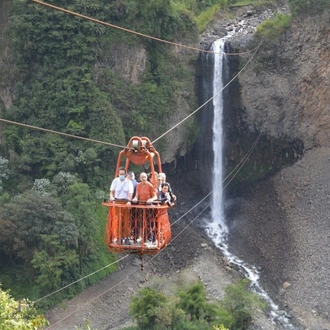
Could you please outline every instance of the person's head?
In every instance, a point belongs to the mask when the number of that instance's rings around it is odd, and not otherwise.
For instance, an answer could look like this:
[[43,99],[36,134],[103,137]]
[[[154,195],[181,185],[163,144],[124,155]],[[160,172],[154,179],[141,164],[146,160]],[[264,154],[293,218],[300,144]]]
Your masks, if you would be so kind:
[[119,178],[121,181],[125,181],[124,180],[126,176],[126,169],[123,167],[119,167],[118,172]]
[[152,183],[153,183],[153,177],[155,177],[156,181],[158,176],[157,171],[156,173],[155,171],[153,176],[153,172],[149,172],[151,173],[148,173],[147,178],[148,176],[148,181]]
[[127,173],[127,178],[130,180],[134,180],[135,179],[135,175],[133,171],[132,173],[131,171]]
[[168,183],[163,183],[162,182],[161,187],[163,193],[167,193],[169,189],[169,187]]
[[159,173],[158,176],[158,180],[161,184],[162,183],[166,182],[166,177],[165,173]]
[[142,182],[146,182],[147,180],[147,174],[144,172],[143,171],[140,175],[140,181]]

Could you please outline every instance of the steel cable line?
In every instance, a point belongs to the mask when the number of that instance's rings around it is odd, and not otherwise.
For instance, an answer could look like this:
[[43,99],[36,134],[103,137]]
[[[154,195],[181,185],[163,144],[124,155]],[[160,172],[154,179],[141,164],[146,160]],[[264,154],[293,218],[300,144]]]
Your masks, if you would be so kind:
[[[224,190],[239,172],[244,165],[255,148],[261,136],[261,132],[247,153],[241,160],[237,166],[227,175],[225,179],[222,180],[223,184],[234,172],[234,174],[230,180],[222,189]],[[91,303],[102,296],[110,291],[114,288],[118,286],[138,272],[137,270],[126,277],[118,283],[98,295],[92,299],[83,304],[83,305],[64,317],[48,327],[50,329],[63,321],[80,310],[83,307]],[[167,245],[154,256],[143,265],[146,266],[150,263],[157,257],[175,240],[195,221],[198,217],[208,209],[212,202],[212,200],[174,237],[171,240]],[[173,223],[172,222],[171,227],[184,217],[201,203],[208,197],[213,193],[213,190],[209,193],[201,200],[180,217]]]
[[131,277],[139,271],[138,269],[131,274],[127,276],[123,279],[108,289],[99,294],[95,297],[91,299],[86,302],[81,306],[76,309],[75,310],[59,320],[49,326],[47,329],[51,329],[52,328],[56,325],[60,323],[68,318],[83,308],[83,307],[88,305],[113,289],[118,286]]
[[21,123],[0,118],[0,122],[5,122],[3,123],[11,124],[15,125],[29,128],[42,131],[44,132],[56,134],[72,138],[88,141],[90,142],[102,144],[115,147],[123,148],[127,147],[125,146],[119,145],[107,142],[101,141],[74,135],[69,134],[61,132],[48,129],[46,129],[30,125]]
[[[208,50],[204,50],[194,47],[188,46],[181,44],[169,41],[138,32],[125,28],[109,23],[100,20],[81,14],[77,13],[73,11],[62,8],[42,1],[36,0],[30,0],[30,1],[50,8],[59,11],[75,16],[81,18],[92,21],[92,22],[107,26],[113,28],[126,32],[150,39],[167,44],[175,46],[200,52],[211,53],[215,53],[215,52]],[[238,53],[227,53],[227,55],[239,55],[249,53],[253,51],[253,49],[246,52]]]
[[[31,1],[61,11],[83,18],[124,31],[136,34],[140,36],[148,38],[165,43],[166,43],[184,48],[200,51],[198,52],[216,53],[212,51],[208,51],[167,41],[130,30],[104,22],[61,8],[36,0],[29,0]],[[0,121],[7,123],[30,128],[42,131],[88,141],[122,148],[126,148],[124,146],[91,139],[51,130],[7,120],[0,118]],[[262,44],[263,39],[249,60],[239,72],[238,74],[234,76],[232,80],[228,83],[210,99],[188,116],[162,135],[152,142],[153,143],[157,141],[176,127],[189,118],[209,102],[218,94],[226,88],[245,68],[250,62]],[[35,301],[36,302],[40,301],[82,280],[108,267],[114,263],[112,263],[82,278]],[[198,203],[182,216],[174,222],[171,226],[179,221],[208,197],[214,192],[212,191],[207,195]],[[208,208],[211,203],[209,203],[176,237],[172,239],[173,242],[180,234]],[[223,189],[230,183],[244,165],[247,159],[246,159],[235,174]],[[224,53],[227,55],[240,55],[245,53]],[[111,288],[100,295],[89,302],[89,303],[96,299],[110,290]],[[115,262],[115,263],[120,261],[127,257],[126,255],[125,257]],[[148,265],[158,254],[147,263]],[[117,285],[121,283],[120,281]]]
[[127,255],[122,258],[117,260],[116,261],[105,266],[96,271],[93,272],[71,283],[65,286],[38,299],[34,301],[34,303],[38,303],[38,302],[55,294],[81,281],[101,271],[119,262],[128,257],[128,255]]
[[[215,53],[216,52],[203,50],[196,48],[179,44],[161,39],[130,30],[83,15],[74,12],[63,8],[59,7],[37,0],[29,0],[32,2],[63,12],[82,18],[117,29],[136,34],[140,36],[152,39],[158,41],[181,47],[196,50],[199,52]],[[253,58],[262,44],[264,37],[255,49],[254,53],[248,61],[243,67],[226,85],[203,104],[183,119],[152,142],[152,144],[156,142],[181,124],[192,116],[209,102],[217,95],[221,92],[233,82],[240,74],[250,62]],[[0,121],[8,123],[27,127],[43,131],[70,137],[74,138],[88,141],[107,145],[116,147],[125,148],[124,146],[113,144],[107,142],[90,139],[51,130],[36,127],[36,126],[29,125],[7,120],[0,118]],[[245,53],[223,53],[226,55],[240,55]]]
[[263,42],[264,38],[263,36],[258,46],[255,50],[255,51],[244,66],[243,67],[225,86],[213,95],[210,99],[205,102],[199,107],[190,114],[184,118],[179,122],[172,127],[153,141],[152,140],[152,144],[156,142],[181,124],[192,116],[198,111],[202,108],[208,103],[216,96],[220,93],[232,83],[241,73],[252,60],[256,54]]

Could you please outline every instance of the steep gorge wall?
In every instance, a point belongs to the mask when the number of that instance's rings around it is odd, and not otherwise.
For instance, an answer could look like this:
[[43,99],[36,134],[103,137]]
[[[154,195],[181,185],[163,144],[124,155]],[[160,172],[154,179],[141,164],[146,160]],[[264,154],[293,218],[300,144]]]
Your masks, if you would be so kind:
[[[122,120],[128,134],[147,136],[153,141],[188,115],[197,105],[195,94],[194,76],[195,70],[194,60],[198,55],[195,51],[191,51],[170,45],[159,43],[152,45],[148,39],[139,40],[130,34],[124,32],[117,40],[109,40],[99,47],[104,47],[102,56],[99,56],[94,65],[93,78],[96,84],[102,88],[108,95],[117,114]],[[141,88],[137,88],[131,93],[145,93],[144,99],[153,98],[149,96],[160,86],[149,86],[150,76],[155,75],[164,80],[164,76],[159,68],[150,68],[159,64],[151,61],[151,56],[155,57],[158,51],[163,57],[161,60],[168,64],[169,70],[181,69],[185,76],[173,77],[174,82],[171,86],[173,93],[170,97],[164,92],[163,99],[155,98],[156,107],[155,113],[146,107],[146,114],[141,121],[148,117],[148,124],[138,123],[137,127],[128,127],[125,119],[135,117],[134,110],[140,107],[130,99],[131,94],[126,92],[137,86],[146,86]],[[13,73],[14,64],[10,54],[9,41],[5,38],[5,33],[8,23],[12,2],[4,0],[0,2],[0,110],[10,111],[11,106],[15,103],[16,93],[15,91],[19,72]],[[185,156],[192,147],[195,137],[191,133],[195,124],[193,117],[163,137],[155,146],[162,154],[162,159],[164,163],[172,164],[170,168],[176,168],[177,159]],[[197,29],[194,25],[182,38],[178,43],[198,47]],[[105,71],[111,71],[113,76],[108,80],[112,83],[120,81],[115,88],[118,90],[123,87],[119,93],[114,97],[110,86],[101,85],[107,79]],[[164,112],[168,111],[166,118],[159,120]],[[0,136],[4,126],[0,122]],[[142,97],[141,103],[150,104],[144,101]],[[125,103],[130,104],[125,109]],[[180,35],[181,31],[175,31]],[[120,104],[116,104],[119,98]],[[127,140],[132,136],[126,136]]]
[[226,82],[239,73],[238,77],[229,86],[225,91],[225,98],[224,129],[226,137],[225,148],[225,160],[228,173],[240,162],[260,135],[260,140],[236,180],[233,189],[240,183],[252,182],[274,172],[287,165],[292,164],[303,155],[304,151],[317,146],[330,146],[330,95],[329,64],[330,52],[329,41],[330,35],[329,12],[325,11],[321,16],[310,16],[294,19],[291,27],[275,42],[264,41],[250,63],[240,72],[243,67],[253,54],[250,50],[258,44],[248,48],[241,46],[248,44],[252,40],[251,36],[242,36],[239,42],[234,38],[230,38],[228,42],[228,52],[233,53],[243,52],[242,56],[228,56],[229,72]]
[[[251,174],[252,161],[256,168],[263,169],[277,159],[282,165],[296,163],[292,166],[287,166],[275,175],[251,184],[238,187],[235,198],[230,201],[234,206],[228,214],[231,245],[234,253],[261,269],[261,283],[273,299],[284,308],[292,312],[293,320],[301,324],[301,328],[314,330],[329,329],[329,285],[328,280],[329,256],[329,163],[330,87],[329,72],[330,49],[329,45],[330,31],[330,13],[326,11],[320,16],[294,18],[290,29],[275,43],[264,42],[254,59],[239,76],[237,81],[229,89],[229,104],[226,123],[233,128],[226,128],[228,146],[226,154],[228,159],[238,163],[239,154],[243,155],[251,147],[257,136],[261,133],[261,139],[247,163]],[[237,73],[249,57],[245,55],[231,60],[231,69]],[[241,50],[232,43],[232,50]]]
[[305,149],[310,149],[316,146],[330,146],[330,68],[329,64],[330,54],[330,14],[327,10],[320,16],[310,16],[294,19],[291,28],[274,44],[264,43],[252,63],[239,75],[239,83],[241,87],[241,100],[244,111],[244,121],[250,131],[257,130],[273,138],[283,138],[291,140],[301,140]]

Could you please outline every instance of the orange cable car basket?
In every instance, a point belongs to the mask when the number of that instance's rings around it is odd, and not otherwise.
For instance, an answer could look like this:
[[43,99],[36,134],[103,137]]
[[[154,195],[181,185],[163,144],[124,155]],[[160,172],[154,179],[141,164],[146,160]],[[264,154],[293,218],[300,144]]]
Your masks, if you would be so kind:
[[[168,213],[168,209],[170,206],[157,203],[150,205],[142,203],[127,205],[125,201],[120,200],[105,202],[102,204],[108,208],[108,215],[105,236],[105,241],[108,247],[111,252],[145,254],[155,254],[165,247],[171,239],[171,231]],[[149,162],[152,175],[152,183],[155,189],[157,185],[155,177],[154,160],[160,173],[162,171],[160,157],[148,138],[133,136],[125,148],[119,153],[116,168],[116,176],[117,176],[124,156],[126,159],[125,169],[128,170],[131,162],[136,165],[141,166]]]

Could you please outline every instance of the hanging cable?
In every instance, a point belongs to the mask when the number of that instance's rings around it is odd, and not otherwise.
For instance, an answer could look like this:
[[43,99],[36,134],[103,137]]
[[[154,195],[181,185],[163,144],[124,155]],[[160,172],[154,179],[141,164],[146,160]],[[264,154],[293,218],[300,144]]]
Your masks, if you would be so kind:
[[119,145],[107,142],[101,141],[74,135],[69,134],[52,130],[42,128],[26,124],[21,123],[0,118],[0,122],[3,122],[8,124],[12,124],[18,126],[29,128],[42,131],[45,132],[59,135],[72,138],[83,140],[95,143],[103,144],[109,146],[117,147],[121,148],[125,148],[126,146]]
[[[188,46],[181,44],[169,41],[148,35],[125,28],[109,23],[100,20],[81,14],[65,9],[61,7],[55,6],[42,1],[36,0],[29,0],[32,2],[51,8],[55,10],[63,12],[77,17],[81,18],[103,25],[136,35],[146,38],[150,39],[167,44],[183,48],[200,52],[211,53],[215,53],[212,51],[208,50],[204,50],[194,47]],[[238,53],[228,53],[225,55],[240,55],[252,52],[254,50],[253,49],[246,52]]]
[[[86,306],[118,286],[125,281],[138,272],[137,270],[126,277],[118,283],[98,295],[85,303],[79,308],[78,308],[53,324],[48,327],[48,330],[52,328],[80,310],[82,307]],[[166,247],[165,247],[144,264],[144,266],[148,266],[151,262],[167,249],[171,244],[174,241],[202,214],[209,208],[212,202],[208,202],[208,203],[189,223],[174,237],[172,239]],[[232,173],[235,172],[230,180],[222,189],[224,190],[239,172],[246,162],[258,143],[261,136],[261,132],[249,150],[247,154],[243,157],[239,163],[235,168],[222,182],[229,178]],[[175,222],[171,224],[171,227],[184,217],[195,208],[200,204],[213,193],[213,190],[186,212],[179,218]]]
[[264,38],[263,36],[258,46],[255,51],[247,62],[243,67],[227,84],[221,89],[217,92],[208,100],[190,114],[183,119],[164,133],[157,138],[153,141],[152,140],[152,144],[156,142],[174,129],[180,125],[192,116],[198,111],[202,108],[208,103],[216,96],[220,93],[232,83],[241,73],[247,66],[252,60],[256,54],[263,42]]
[[119,262],[128,257],[128,255],[127,255],[122,258],[101,268],[100,269],[89,274],[67,285],[38,299],[35,301],[33,302],[36,303],[37,303],[44,299],[49,297],[71,286],[93,275],[115,264]]

